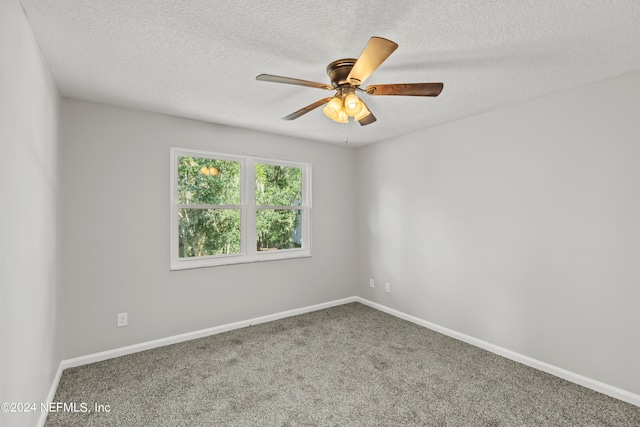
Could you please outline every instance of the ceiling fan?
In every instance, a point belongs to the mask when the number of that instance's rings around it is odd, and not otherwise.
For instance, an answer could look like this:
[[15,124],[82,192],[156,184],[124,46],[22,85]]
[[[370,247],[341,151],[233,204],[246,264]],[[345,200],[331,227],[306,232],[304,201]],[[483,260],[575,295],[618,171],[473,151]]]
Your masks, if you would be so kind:
[[297,85],[337,91],[334,96],[321,99],[283,118],[283,120],[293,120],[321,106],[327,104],[323,109],[324,114],[335,121],[347,124],[349,117],[354,117],[362,126],[374,123],[376,119],[367,106],[355,93],[362,92],[376,96],[382,95],[403,96],[438,96],[443,88],[443,83],[421,83],[377,84],[361,89],[361,85],[398,47],[397,43],[383,38],[373,36],[370,40],[358,59],[349,58],[333,61],[327,66],[326,71],[331,81],[331,85],[304,80],[267,74],[257,75],[256,80]]

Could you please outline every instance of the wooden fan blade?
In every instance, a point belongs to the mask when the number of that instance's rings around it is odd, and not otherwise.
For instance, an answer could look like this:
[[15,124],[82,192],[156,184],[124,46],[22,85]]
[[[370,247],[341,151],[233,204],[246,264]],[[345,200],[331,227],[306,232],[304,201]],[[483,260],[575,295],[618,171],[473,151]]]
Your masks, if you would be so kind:
[[290,121],[295,119],[321,106],[325,104],[333,98],[330,97],[326,98],[320,100],[301,109],[287,116],[282,118],[282,120]]
[[373,123],[377,120],[373,113],[370,113],[369,115],[358,121],[361,126],[364,126]]
[[333,90],[334,88],[330,85],[315,82],[304,80],[287,77],[273,75],[267,74],[261,74],[256,77],[256,80],[263,81],[296,85],[318,88],[328,90]]
[[367,45],[354,65],[347,78],[348,81],[357,86],[363,83],[399,46],[395,42],[379,37],[371,37]]
[[369,112],[369,114],[358,121],[361,126],[364,126],[373,123],[377,120],[376,118],[366,104],[361,100],[361,102],[362,102]]
[[438,96],[441,92],[443,88],[443,83],[407,83],[405,84],[384,84],[368,86],[365,90],[368,93],[372,95],[418,96]]

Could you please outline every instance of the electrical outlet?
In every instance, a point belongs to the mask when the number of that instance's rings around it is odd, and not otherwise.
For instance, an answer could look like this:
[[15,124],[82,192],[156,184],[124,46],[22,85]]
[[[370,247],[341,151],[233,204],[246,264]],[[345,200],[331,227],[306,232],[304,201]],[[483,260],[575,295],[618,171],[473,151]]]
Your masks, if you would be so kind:
[[385,282],[385,292],[390,293],[391,291],[391,284],[389,282]]
[[370,288],[374,288],[375,286],[374,279],[371,279],[370,277],[369,282],[369,286]]
[[126,313],[120,313],[118,314],[117,315],[117,327],[123,327],[128,325],[128,314]]

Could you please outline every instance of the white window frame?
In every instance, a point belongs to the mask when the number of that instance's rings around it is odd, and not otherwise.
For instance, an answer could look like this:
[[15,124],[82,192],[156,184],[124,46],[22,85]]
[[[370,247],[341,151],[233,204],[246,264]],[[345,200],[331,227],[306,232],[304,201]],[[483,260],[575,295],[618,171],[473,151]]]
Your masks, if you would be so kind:
[[[288,259],[310,257],[311,253],[311,163],[243,155],[239,155],[176,147],[170,147],[170,270],[178,270],[236,264]],[[178,209],[189,206],[204,207],[197,205],[182,205],[178,203],[178,159],[182,156],[186,156],[235,161],[240,163],[241,169],[241,198],[240,205],[206,206],[208,208],[227,208],[240,209],[241,223],[241,250],[239,254],[229,254],[187,258],[179,258],[179,230]],[[255,164],[267,164],[281,166],[296,167],[302,169],[302,200],[300,206],[257,206],[255,202]],[[257,240],[256,231],[256,217],[258,209],[293,209],[302,211],[302,248],[297,248],[258,252],[256,245]]]

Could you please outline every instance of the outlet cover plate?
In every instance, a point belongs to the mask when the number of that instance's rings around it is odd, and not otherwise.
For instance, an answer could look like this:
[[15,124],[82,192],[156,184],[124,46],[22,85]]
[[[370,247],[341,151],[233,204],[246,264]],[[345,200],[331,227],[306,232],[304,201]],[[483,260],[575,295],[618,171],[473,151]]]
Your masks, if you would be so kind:
[[117,315],[117,327],[123,327],[128,325],[128,314],[126,313],[120,313],[118,314]]

